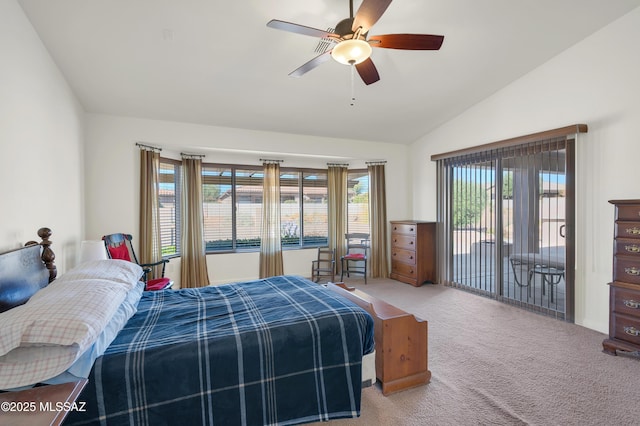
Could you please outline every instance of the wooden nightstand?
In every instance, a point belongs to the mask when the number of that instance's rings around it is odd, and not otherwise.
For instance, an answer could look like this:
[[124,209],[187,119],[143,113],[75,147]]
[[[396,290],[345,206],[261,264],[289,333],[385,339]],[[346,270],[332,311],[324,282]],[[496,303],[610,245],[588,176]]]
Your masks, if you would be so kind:
[[7,426],[20,426],[61,425],[68,412],[74,409],[82,410],[84,402],[75,402],[87,382],[86,378],[78,381],[55,385],[45,385],[21,391],[0,393],[0,424]]

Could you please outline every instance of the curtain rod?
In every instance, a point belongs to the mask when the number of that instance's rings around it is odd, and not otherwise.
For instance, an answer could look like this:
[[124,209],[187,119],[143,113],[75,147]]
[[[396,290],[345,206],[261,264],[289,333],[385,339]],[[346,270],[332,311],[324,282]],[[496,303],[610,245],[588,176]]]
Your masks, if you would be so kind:
[[138,142],[136,142],[135,145],[144,150],[149,150],[159,152],[163,151],[162,150],[162,148],[157,147],[145,144]]
[[349,167],[349,163],[325,163],[330,167]]
[[262,163],[271,164],[275,164],[284,162],[284,160],[278,159],[262,159],[262,158],[258,160],[262,162]]
[[461,149],[440,154],[435,154],[431,156],[431,161],[436,161],[470,154],[474,154],[494,149],[498,149],[509,148],[530,143],[542,142],[546,140],[557,138],[566,138],[570,136],[588,132],[588,126],[585,124],[574,124],[569,126],[535,133],[503,140]]
[[205,155],[201,154],[200,154],[181,153],[180,154],[182,159],[201,159],[205,158]]
[[367,165],[383,165],[387,163],[387,161],[385,160],[378,160],[374,161],[370,161],[364,163]]

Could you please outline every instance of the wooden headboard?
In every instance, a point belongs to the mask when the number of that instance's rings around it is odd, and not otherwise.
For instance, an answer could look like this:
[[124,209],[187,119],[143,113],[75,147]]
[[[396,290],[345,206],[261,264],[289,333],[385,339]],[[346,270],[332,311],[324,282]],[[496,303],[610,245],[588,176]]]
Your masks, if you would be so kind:
[[41,242],[31,241],[26,243],[25,247],[13,250],[0,254],[0,313],[17,306],[26,303],[32,295],[40,289],[46,286],[56,278],[57,269],[54,263],[55,255],[50,247],[51,242],[48,238],[52,235],[50,228],[39,228],[38,234],[42,240]]

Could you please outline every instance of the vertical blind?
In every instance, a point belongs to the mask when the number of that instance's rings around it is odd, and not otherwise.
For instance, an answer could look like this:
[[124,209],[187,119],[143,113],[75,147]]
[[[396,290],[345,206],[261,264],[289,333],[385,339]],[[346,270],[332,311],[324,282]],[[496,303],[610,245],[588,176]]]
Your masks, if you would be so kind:
[[452,285],[569,320],[573,319],[573,276],[572,269],[574,254],[572,229],[573,225],[573,147],[576,133],[586,130],[586,126],[569,126],[562,132],[552,131],[508,141],[432,157],[437,161],[438,177],[438,219],[440,224],[439,237],[442,248],[439,264],[440,281]]

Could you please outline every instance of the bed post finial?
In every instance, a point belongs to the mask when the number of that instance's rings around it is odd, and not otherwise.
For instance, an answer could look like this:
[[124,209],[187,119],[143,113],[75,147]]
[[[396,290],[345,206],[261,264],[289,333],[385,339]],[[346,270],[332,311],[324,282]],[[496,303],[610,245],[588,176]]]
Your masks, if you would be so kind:
[[57,268],[54,263],[55,257],[54,253],[50,247],[52,243],[49,238],[52,234],[51,228],[43,227],[38,230],[38,235],[42,240],[40,244],[42,245],[43,249],[41,257],[46,266],[49,271],[49,284],[56,279],[57,273]]

